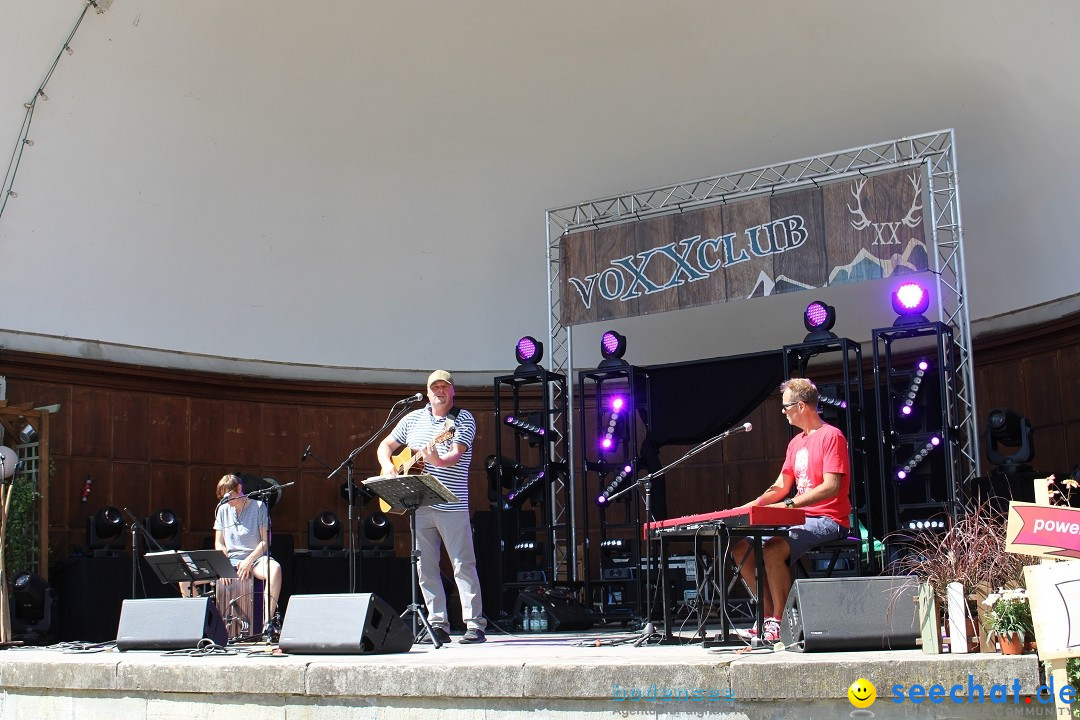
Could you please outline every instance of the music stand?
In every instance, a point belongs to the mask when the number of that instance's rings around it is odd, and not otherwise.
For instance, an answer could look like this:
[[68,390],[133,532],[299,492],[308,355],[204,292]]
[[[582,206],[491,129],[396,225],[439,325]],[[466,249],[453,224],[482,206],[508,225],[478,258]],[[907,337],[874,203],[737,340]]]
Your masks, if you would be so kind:
[[451,503],[459,502],[458,497],[433,475],[426,473],[391,477],[371,477],[362,483],[389,505],[392,510],[408,511],[411,545],[410,561],[413,578],[411,585],[411,603],[401,617],[411,614],[413,637],[417,636],[418,630],[416,621],[418,617],[436,649],[443,645],[434,634],[426,615],[420,608],[417,595],[419,551],[417,545],[415,513],[418,508],[432,505],[440,502]]
[[166,551],[147,553],[143,556],[163,584],[207,582],[223,578],[237,578],[237,573],[223,552],[216,550],[180,551]]

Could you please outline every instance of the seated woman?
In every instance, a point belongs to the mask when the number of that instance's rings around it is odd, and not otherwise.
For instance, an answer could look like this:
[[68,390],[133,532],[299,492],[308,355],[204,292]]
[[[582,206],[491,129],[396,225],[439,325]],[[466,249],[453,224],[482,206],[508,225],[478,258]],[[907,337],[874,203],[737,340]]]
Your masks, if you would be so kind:
[[[241,478],[234,474],[227,474],[217,482],[217,496],[219,500],[214,524],[215,536],[215,548],[225,553],[236,570],[239,581],[253,577],[263,580],[268,589],[268,620],[263,631],[268,640],[275,641],[280,631],[280,621],[277,615],[277,605],[282,583],[281,566],[268,554],[269,542],[268,538],[269,518],[266,503],[244,496]],[[218,582],[228,584],[232,580],[222,578]]]

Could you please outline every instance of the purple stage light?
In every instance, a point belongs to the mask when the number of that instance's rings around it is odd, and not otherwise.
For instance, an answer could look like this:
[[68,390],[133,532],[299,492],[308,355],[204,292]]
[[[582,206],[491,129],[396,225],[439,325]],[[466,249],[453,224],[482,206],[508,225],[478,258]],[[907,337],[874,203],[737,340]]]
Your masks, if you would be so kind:
[[804,326],[808,332],[803,342],[817,341],[837,338],[835,334],[831,332],[836,320],[835,308],[821,301],[813,301],[807,305],[803,316]]
[[601,445],[604,449],[609,449],[612,445],[612,440],[609,435],[602,440]]
[[628,364],[622,359],[626,350],[626,338],[620,334],[614,331],[606,331],[602,336],[600,345],[601,353],[603,360],[598,367],[603,368],[609,368],[622,367]]
[[518,418],[514,416],[507,416],[504,420],[505,424],[527,433],[541,437],[546,435],[546,429],[543,427],[524,418]]
[[813,328],[817,328],[824,324],[828,317],[827,307],[824,303],[818,302],[811,302],[806,309],[806,316],[808,324]]
[[926,373],[930,366],[928,361],[924,360],[920,360],[916,365],[916,369],[906,392],[905,396],[900,412],[902,416],[907,417],[911,415],[913,411],[913,406],[918,395]]
[[609,503],[612,495],[616,494],[620,486],[634,470],[632,464],[626,464],[620,473],[616,475],[596,499],[597,505],[603,506]]
[[611,405],[612,409],[616,411],[620,411],[625,403],[624,399],[620,396],[617,396],[612,399]]
[[602,335],[601,344],[602,352],[605,356],[609,356],[615,353],[619,346],[619,334],[613,331],[607,331]]
[[925,286],[916,282],[905,282],[896,289],[891,296],[892,306],[898,317],[893,326],[928,322],[924,315],[929,306],[929,294]]
[[925,288],[916,283],[905,283],[898,288],[896,292],[897,299],[900,305],[906,310],[915,310],[928,298]]
[[516,349],[516,355],[518,363],[535,363],[538,359],[538,352],[542,346],[536,339],[530,336],[524,336],[517,342]]

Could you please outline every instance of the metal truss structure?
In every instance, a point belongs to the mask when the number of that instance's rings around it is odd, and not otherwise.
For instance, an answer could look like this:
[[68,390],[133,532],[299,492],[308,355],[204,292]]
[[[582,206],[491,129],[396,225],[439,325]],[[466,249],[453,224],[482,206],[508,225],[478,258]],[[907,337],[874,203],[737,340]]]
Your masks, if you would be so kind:
[[[803,187],[904,168],[925,168],[928,184],[931,237],[930,263],[935,277],[939,322],[951,327],[958,355],[956,379],[959,402],[950,421],[959,438],[959,457],[963,466],[958,481],[966,484],[979,475],[979,451],[976,427],[975,393],[954,132],[953,128],[772,165],[602,198],[546,211],[547,226],[549,370],[573,376],[573,329],[561,322],[563,279],[561,269],[563,238],[570,233],[588,228],[598,228],[735,201],[762,194],[772,194]],[[570,416],[571,458],[575,439],[573,423],[575,399],[572,392],[566,407]],[[574,472],[571,466],[569,498],[573,498]]]

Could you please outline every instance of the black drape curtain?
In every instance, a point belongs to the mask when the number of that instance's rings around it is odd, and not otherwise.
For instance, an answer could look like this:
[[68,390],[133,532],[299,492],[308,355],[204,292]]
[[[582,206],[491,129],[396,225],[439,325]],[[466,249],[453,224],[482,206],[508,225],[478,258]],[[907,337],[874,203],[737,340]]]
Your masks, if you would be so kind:
[[[778,350],[720,358],[641,367],[650,388],[650,420],[641,446],[640,455],[645,470],[653,471],[661,467],[659,450],[666,445],[695,445],[727,430],[744,418],[774,392],[783,380],[783,352]],[[667,519],[667,512],[664,479],[662,475],[652,480],[652,514],[655,519]]]

